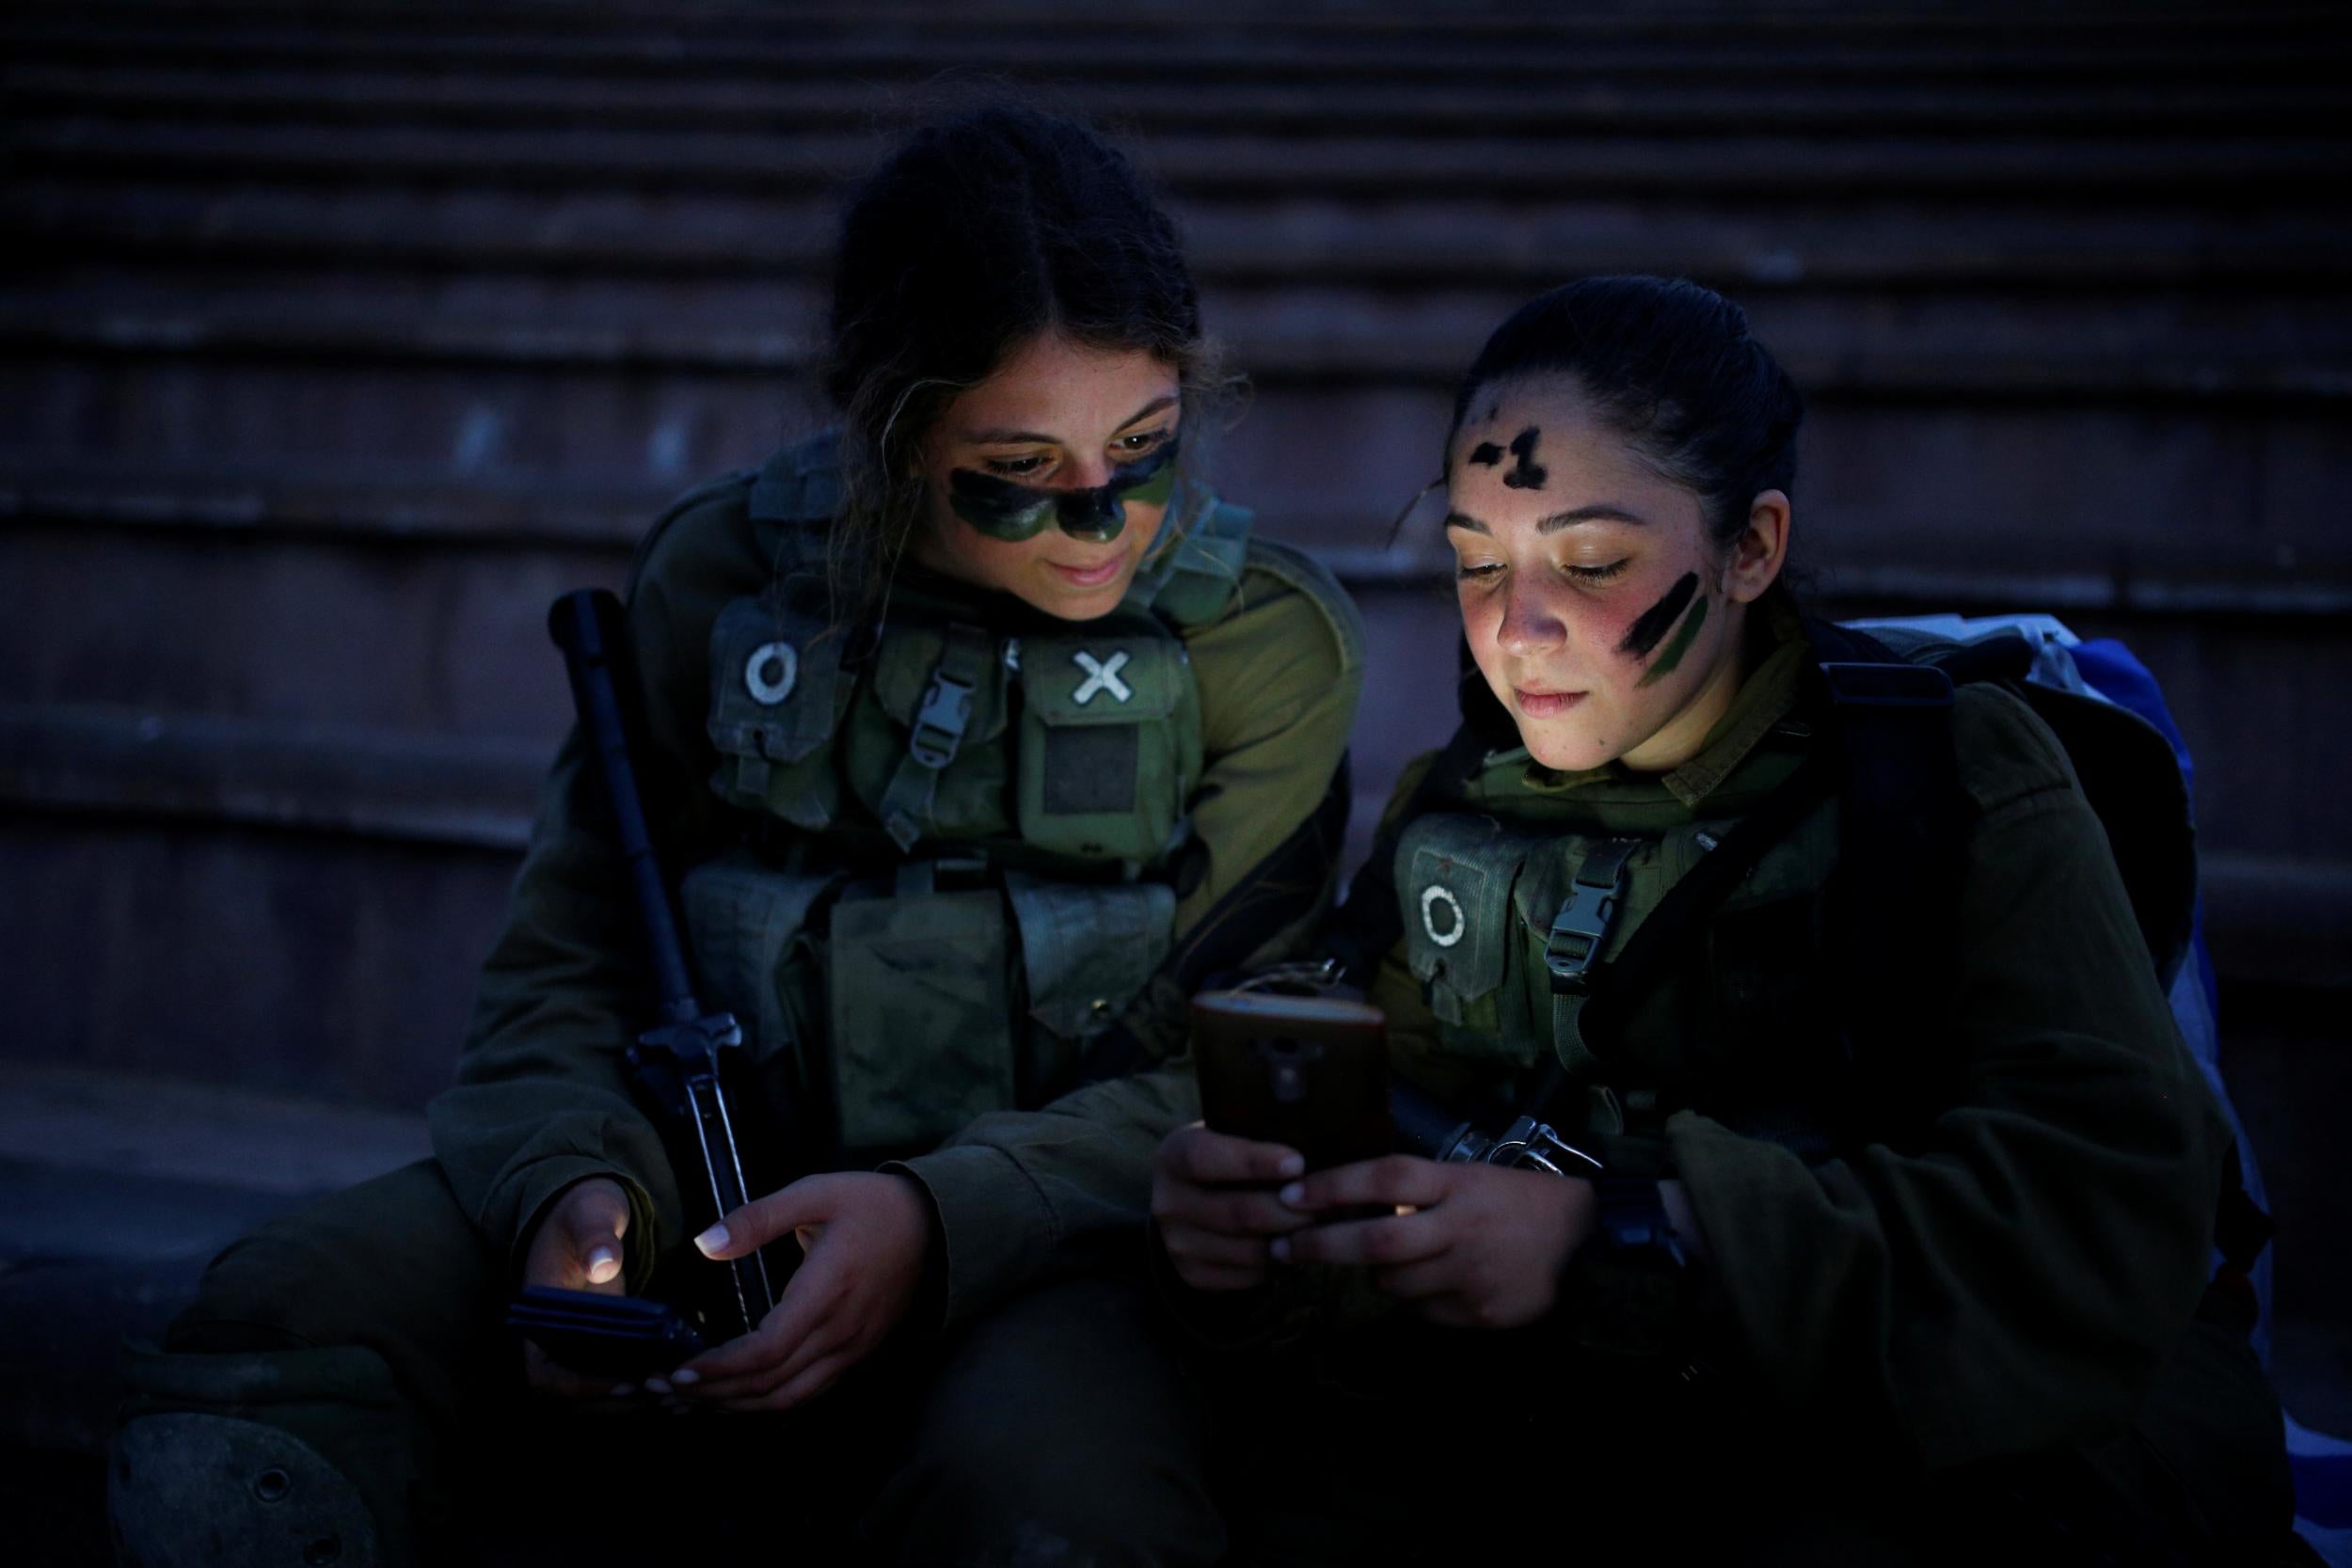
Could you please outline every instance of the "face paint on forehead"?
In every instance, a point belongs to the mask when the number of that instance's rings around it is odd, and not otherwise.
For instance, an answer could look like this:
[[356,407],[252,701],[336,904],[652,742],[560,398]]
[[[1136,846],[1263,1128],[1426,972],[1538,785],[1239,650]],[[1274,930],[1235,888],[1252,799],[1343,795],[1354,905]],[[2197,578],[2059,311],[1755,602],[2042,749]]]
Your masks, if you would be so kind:
[[1522,430],[1511,442],[1509,450],[1517,460],[1514,468],[1503,476],[1505,485],[1510,488],[1542,490],[1548,478],[1548,470],[1533,462],[1533,458],[1541,436],[1539,427],[1531,426]]
[[948,503],[957,516],[985,535],[1010,543],[1026,542],[1056,522],[1066,534],[1084,542],[1102,543],[1117,539],[1125,527],[1125,503],[1164,504],[1173,491],[1178,441],[1173,437],[1139,460],[1114,467],[1105,485],[1077,490],[1041,488],[976,470],[958,468],[950,472]]
[[[1515,460],[1512,469],[1503,476],[1505,486],[1517,489],[1543,489],[1549,470],[1532,461],[1541,436],[1540,427],[1530,426],[1520,431],[1510,443],[1508,449]],[[1467,461],[1475,466],[1493,467],[1501,466],[1505,449],[1491,441],[1479,443],[1469,455]]]

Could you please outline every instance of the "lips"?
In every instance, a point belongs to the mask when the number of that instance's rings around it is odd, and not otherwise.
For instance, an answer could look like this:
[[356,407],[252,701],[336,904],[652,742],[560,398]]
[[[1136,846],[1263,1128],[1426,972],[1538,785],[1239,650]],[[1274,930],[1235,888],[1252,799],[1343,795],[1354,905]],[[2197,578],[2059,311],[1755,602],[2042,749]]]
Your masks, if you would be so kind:
[[1514,696],[1520,712],[1531,718],[1548,718],[1560,716],[1582,702],[1589,693],[1584,691],[1544,691],[1514,688]]
[[1051,562],[1046,562],[1070,585],[1080,588],[1092,588],[1106,585],[1117,578],[1124,562],[1124,558],[1116,556],[1099,565],[1080,568]]

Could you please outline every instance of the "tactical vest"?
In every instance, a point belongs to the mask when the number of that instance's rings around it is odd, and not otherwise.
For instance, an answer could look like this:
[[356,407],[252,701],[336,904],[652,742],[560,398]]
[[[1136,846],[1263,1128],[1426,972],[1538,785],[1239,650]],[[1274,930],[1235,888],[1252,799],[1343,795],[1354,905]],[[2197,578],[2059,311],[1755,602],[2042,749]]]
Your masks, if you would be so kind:
[[687,875],[680,895],[700,977],[714,1005],[736,1012],[756,1062],[797,1080],[797,1104],[831,1108],[835,1148],[865,1153],[925,1149],[983,1113],[1032,1103],[1070,1079],[1089,1043],[1151,979],[1173,942],[1174,868],[1187,840],[1186,801],[1203,768],[1200,704],[1183,634],[1222,613],[1239,582],[1250,516],[1180,486],[1165,516],[1181,539],[1157,552],[1116,610],[1085,624],[1031,617],[1015,629],[986,625],[971,599],[899,578],[875,622],[844,627],[832,609],[823,551],[839,488],[820,444],[780,452],[751,486],[750,515],[778,570],[767,589],[726,606],[711,633],[708,734],[719,758],[710,787],[748,817],[741,845]]
[[[1956,1064],[1927,1048],[1922,1028],[1953,979],[1951,911],[1960,895],[1964,826],[1949,714],[1955,684],[2001,681],[2033,709],[2068,752],[2083,793],[2106,832],[2158,981],[2169,985],[2183,959],[2197,884],[2186,790],[2164,737],[2135,714],[2037,677],[2034,645],[2014,634],[1958,642],[1915,639],[1903,655],[1854,629],[1806,621],[1811,662],[1800,687],[1799,710],[1761,742],[1785,749],[1785,782],[1719,819],[1676,824],[1645,838],[1559,830],[1564,804],[1518,784],[1510,767],[1458,780],[1434,768],[1427,784],[1446,787],[1404,827],[1391,868],[1410,968],[1426,990],[1447,1055],[1507,1070],[1534,1065],[1548,1046],[1588,1101],[1582,1131],[1656,1136],[1670,1112],[1688,1105],[1740,1132],[1818,1156],[1860,1141],[1907,1142],[1955,1085]],[[1680,889],[1676,920],[1650,920],[1671,890]],[[1572,1104],[1555,1109],[1554,1125],[1578,1126]],[[1647,943],[1643,964],[1621,962],[1639,938]]]
[[[1691,1105],[1744,1132],[1813,1151],[1835,1140],[1837,1067],[1822,1048],[1837,1032],[1820,977],[1830,956],[1830,878],[1837,860],[1838,813],[1835,799],[1819,800],[1715,911],[1667,982],[1647,988],[1613,1038],[1587,1037],[1582,977],[1599,974],[1663,898],[1735,826],[1738,816],[1704,817],[1644,835],[1565,829],[1539,800],[1516,810],[1507,784],[1416,816],[1399,837],[1392,861],[1407,964],[1436,1017],[1439,1059],[1404,1066],[1441,1090],[1495,1093],[1495,1105],[1459,1104],[1466,1113],[1502,1114],[1548,1055],[1561,1062],[1571,1085],[1550,1118],[1565,1132],[1657,1137],[1672,1111]],[[1799,731],[1765,744],[1803,745]]]

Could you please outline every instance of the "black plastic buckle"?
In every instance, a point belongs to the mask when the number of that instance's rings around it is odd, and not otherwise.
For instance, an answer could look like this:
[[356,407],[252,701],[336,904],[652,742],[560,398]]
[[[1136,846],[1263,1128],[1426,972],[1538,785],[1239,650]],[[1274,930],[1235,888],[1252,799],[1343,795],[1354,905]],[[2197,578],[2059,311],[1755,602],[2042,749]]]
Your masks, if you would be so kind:
[[1613,922],[1618,887],[1598,888],[1580,881],[1575,883],[1550,926],[1544,958],[1557,988],[1581,991],[1588,982],[1589,970]]
[[908,750],[916,762],[932,770],[944,769],[953,761],[969,722],[976,686],[940,671],[933,673],[914,718]]
[[1591,972],[1612,927],[1623,889],[1629,862],[1642,841],[1621,838],[1604,843],[1592,849],[1573,879],[1569,893],[1553,919],[1547,939],[1545,960],[1556,992],[1583,993],[1591,983]]

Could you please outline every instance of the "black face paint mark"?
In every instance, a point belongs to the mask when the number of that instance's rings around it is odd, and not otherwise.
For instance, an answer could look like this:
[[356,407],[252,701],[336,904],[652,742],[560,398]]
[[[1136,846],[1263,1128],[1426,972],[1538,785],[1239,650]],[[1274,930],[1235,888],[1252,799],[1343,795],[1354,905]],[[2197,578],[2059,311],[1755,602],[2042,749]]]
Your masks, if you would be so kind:
[[1495,467],[1500,466],[1502,456],[1502,449],[1495,443],[1488,442],[1479,444],[1467,460],[1475,466]]
[[1697,593],[1701,579],[1694,571],[1684,575],[1666,594],[1635,621],[1619,646],[1619,654],[1638,659],[1646,657],[1680,618]]
[[975,470],[957,468],[949,474],[949,506],[961,520],[989,536],[1017,544],[1036,536],[1052,521],[1073,538],[1092,543],[1114,541],[1124,529],[1126,500],[1146,504],[1165,503],[1172,490],[1176,475],[1173,466],[1178,443],[1172,438],[1138,461],[1114,467],[1105,485],[1081,490],[1048,490]]
[[1549,471],[1532,461],[1540,436],[1539,427],[1527,427],[1511,441],[1509,450],[1517,460],[1515,467],[1503,476],[1506,486],[1517,489],[1543,489]]

